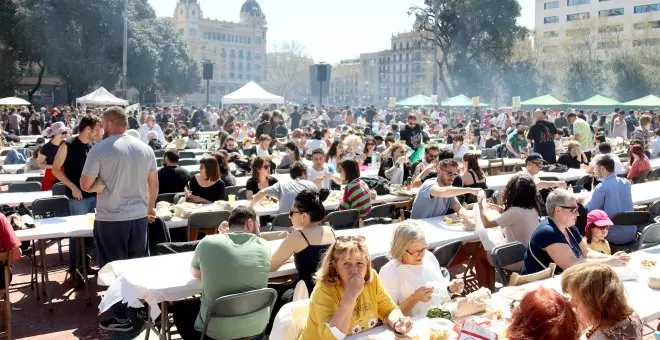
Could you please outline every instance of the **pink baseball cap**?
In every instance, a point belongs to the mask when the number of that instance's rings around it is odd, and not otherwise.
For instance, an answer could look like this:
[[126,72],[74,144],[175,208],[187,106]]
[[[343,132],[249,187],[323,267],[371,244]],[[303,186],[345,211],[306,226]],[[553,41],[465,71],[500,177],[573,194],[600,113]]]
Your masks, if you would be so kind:
[[593,210],[588,213],[587,218],[587,223],[585,227],[585,232],[587,232],[590,226],[594,225],[602,227],[608,226],[608,227],[613,225],[613,223],[605,212],[601,210]]

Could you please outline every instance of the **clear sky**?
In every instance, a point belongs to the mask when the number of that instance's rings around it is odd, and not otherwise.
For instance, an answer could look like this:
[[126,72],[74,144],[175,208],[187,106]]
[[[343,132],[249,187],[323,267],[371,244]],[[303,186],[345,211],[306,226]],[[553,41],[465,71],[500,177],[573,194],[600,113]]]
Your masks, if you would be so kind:
[[[414,19],[406,13],[411,6],[423,4],[424,0],[335,0],[331,1],[309,0],[258,0],[268,22],[268,37],[269,45],[274,41],[295,41],[303,45],[307,54],[317,62],[337,63],[339,60],[357,57],[360,53],[380,51],[390,47],[391,34],[411,30]],[[238,22],[239,18],[240,8],[244,0],[198,0],[205,18]],[[531,29],[534,25],[534,0],[518,0],[522,7],[522,15],[518,22]],[[149,0],[159,16],[172,17],[178,0]]]

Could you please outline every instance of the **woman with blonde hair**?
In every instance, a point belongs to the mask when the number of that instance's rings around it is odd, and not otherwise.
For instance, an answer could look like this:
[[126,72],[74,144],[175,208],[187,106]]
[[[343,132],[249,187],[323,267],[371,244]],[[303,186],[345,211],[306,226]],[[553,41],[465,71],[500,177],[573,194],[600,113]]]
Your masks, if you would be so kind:
[[383,160],[382,160],[378,175],[381,177],[387,178],[391,184],[403,184],[406,180],[410,179],[411,173],[411,168],[408,157],[406,157],[406,146],[403,142],[399,141],[390,146],[383,154]]
[[451,294],[458,294],[464,289],[464,282],[459,279],[451,281],[444,275],[436,258],[429,250],[429,246],[426,242],[423,230],[418,226],[405,223],[400,225],[395,229],[391,245],[389,256],[391,260],[382,267],[379,274],[384,287],[395,303],[400,307],[403,314],[414,317],[424,317],[430,307],[440,305],[449,300]]
[[592,340],[637,339],[642,339],[643,325],[639,317],[628,304],[625,296],[623,284],[616,273],[610,266],[599,263],[579,263],[565,270],[562,275],[562,291],[571,295],[571,303],[581,319],[589,329],[585,338]]
[[364,236],[339,236],[326,253],[320,267],[315,276],[316,284],[310,300],[308,320],[299,339],[304,340],[327,339],[342,339],[347,336],[357,334],[375,327],[382,321],[386,325],[392,328],[398,333],[406,333],[412,329],[412,321],[403,315],[400,310],[385,290],[375,270],[371,269],[371,260]]
[[580,168],[582,164],[586,165],[590,164],[585,154],[581,150],[580,143],[576,141],[569,141],[567,144],[567,151],[559,156],[557,160],[557,163],[565,165],[569,168],[581,169]]

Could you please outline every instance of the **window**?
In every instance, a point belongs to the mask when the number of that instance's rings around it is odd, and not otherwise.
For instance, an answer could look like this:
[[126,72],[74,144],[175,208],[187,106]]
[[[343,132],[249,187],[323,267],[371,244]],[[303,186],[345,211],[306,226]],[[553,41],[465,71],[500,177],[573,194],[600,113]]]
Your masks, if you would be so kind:
[[624,8],[615,8],[617,9],[600,10],[599,13],[599,17],[619,16],[624,14]]
[[230,49],[230,58],[233,59],[235,58],[235,51],[234,49]]
[[557,23],[559,22],[559,17],[557,16],[552,16],[548,17],[545,17],[544,20],[544,24]]
[[246,51],[246,58],[247,60],[251,60],[251,51]]
[[189,30],[189,34],[191,37],[196,35],[196,30],[192,28]]
[[243,79],[243,74],[241,73],[238,74],[238,79],[241,80]]
[[607,41],[605,42],[598,42],[597,44],[597,48],[600,49],[619,48],[620,46],[620,42],[616,41]]
[[548,10],[549,9],[555,9],[560,7],[559,1],[552,1],[550,2],[546,2],[544,5],[544,9]]
[[221,55],[222,57],[226,57],[227,53],[226,55],[226,50],[227,49],[223,48],[221,50]]
[[637,47],[644,46],[651,46],[660,45],[660,38],[650,38],[648,39],[634,40],[633,42],[633,46]]
[[558,47],[556,46],[544,46],[543,48],[543,52],[550,53],[556,52],[558,51]]
[[598,32],[601,33],[606,33],[621,32],[624,30],[624,26],[622,25],[610,25],[606,26],[603,26],[598,28]]
[[232,81],[235,77],[235,74],[233,73],[234,72],[230,73],[230,78]]
[[235,68],[235,63],[236,62],[232,61],[230,63],[230,70],[234,71],[236,67]]
[[558,31],[547,31],[543,33],[543,36],[546,38],[551,38],[558,37]]
[[247,44],[251,44],[251,39],[249,36],[247,39]]
[[660,20],[657,20],[655,21],[642,22],[636,23],[634,24],[634,28],[638,30],[647,29],[660,28]]
[[576,29],[570,29],[566,30],[566,36],[569,37],[581,36],[585,36],[589,34],[590,30],[589,28],[580,28]]
[[183,29],[179,29],[179,35],[183,36],[185,34],[185,30]]
[[238,50],[238,57],[239,59],[243,59],[243,52],[242,50]]
[[243,65],[240,61],[238,64],[238,70],[241,71],[243,70]]
[[581,12],[583,13],[568,14],[567,17],[567,21],[572,21],[576,20],[589,19],[590,17],[590,13],[588,12]]
[[656,3],[654,4],[635,6],[634,9],[634,13],[640,13],[653,12],[660,11],[660,3]]
[[572,6],[586,4],[590,3],[590,0],[567,0],[567,6]]

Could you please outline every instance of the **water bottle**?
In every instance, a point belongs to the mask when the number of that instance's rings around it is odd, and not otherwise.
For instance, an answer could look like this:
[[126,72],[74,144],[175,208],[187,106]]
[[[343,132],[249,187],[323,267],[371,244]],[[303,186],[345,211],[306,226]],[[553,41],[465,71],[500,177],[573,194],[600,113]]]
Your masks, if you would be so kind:
[[655,331],[654,336],[655,334],[655,339],[656,339],[660,340],[660,331]]

